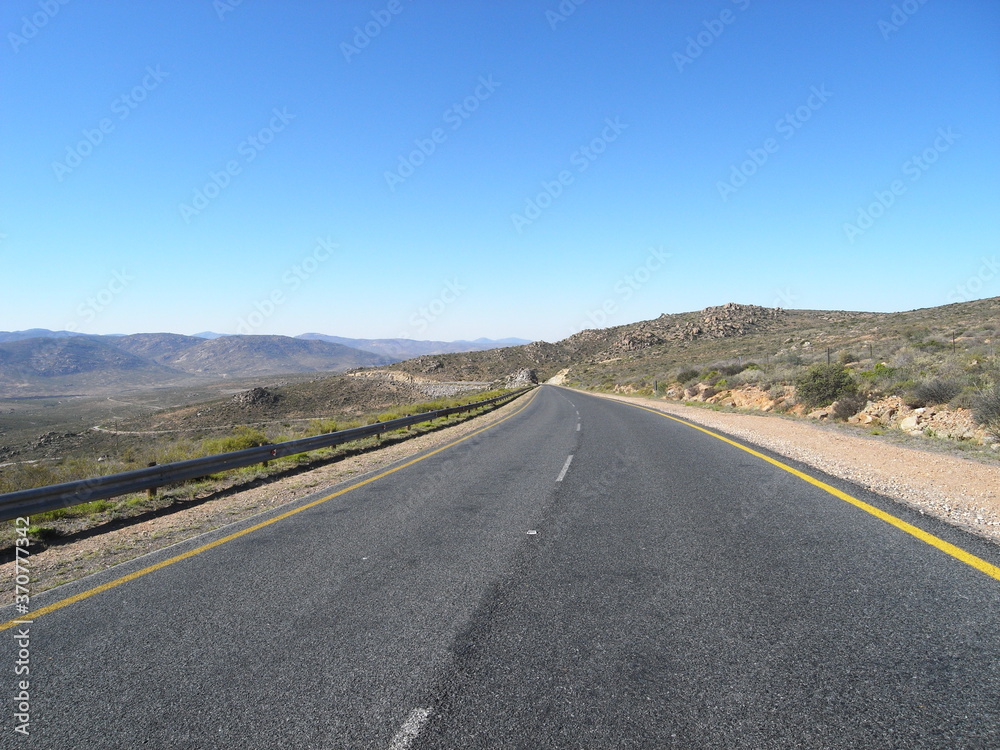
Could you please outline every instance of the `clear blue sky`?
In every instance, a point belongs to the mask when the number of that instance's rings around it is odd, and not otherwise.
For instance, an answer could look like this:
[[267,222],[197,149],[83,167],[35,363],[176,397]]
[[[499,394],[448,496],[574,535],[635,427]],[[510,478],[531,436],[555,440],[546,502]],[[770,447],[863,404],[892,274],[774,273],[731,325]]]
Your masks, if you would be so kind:
[[732,301],[813,309],[902,310],[999,295],[1000,186],[1000,5],[993,0],[862,1],[738,0],[639,2],[635,0],[381,1],[153,0],[95,4],[78,0],[7,0],[0,11],[0,139],[4,179],[0,182],[1,330],[68,327],[90,333],[213,331],[439,339],[514,336],[555,341],[583,327],[618,324]]

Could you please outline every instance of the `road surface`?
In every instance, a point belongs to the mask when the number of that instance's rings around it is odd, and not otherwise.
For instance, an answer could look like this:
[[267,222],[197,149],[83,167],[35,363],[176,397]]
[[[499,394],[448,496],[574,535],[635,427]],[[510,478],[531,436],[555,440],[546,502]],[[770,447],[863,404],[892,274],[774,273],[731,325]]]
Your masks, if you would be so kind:
[[[998,547],[809,468],[783,463],[900,521],[896,526],[818,485],[706,432],[645,409],[545,385],[524,398],[514,415],[467,438],[261,516],[33,598],[27,623],[0,631],[5,708],[0,748],[87,748],[995,748],[1000,747],[1000,588]],[[29,650],[28,736],[17,733],[18,655]],[[931,543],[906,530],[907,523],[931,535]],[[4,621],[19,615],[9,606],[0,611]]]

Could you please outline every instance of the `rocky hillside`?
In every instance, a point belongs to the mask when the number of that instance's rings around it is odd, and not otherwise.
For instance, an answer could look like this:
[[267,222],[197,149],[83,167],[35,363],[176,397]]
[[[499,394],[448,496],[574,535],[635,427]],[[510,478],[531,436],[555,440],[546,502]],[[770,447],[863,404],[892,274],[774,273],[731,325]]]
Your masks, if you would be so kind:
[[1000,297],[897,313],[790,310],[732,303],[695,312],[662,315],[655,319],[602,329],[584,330],[556,343],[538,342],[499,350],[419,357],[392,365],[393,369],[443,380],[500,380],[521,369],[535,369],[541,381],[559,374],[568,385],[609,389],[616,384],[644,381],[648,387],[655,380],[667,383],[678,368],[721,362],[759,361],[763,364],[786,361],[790,363],[824,361],[827,356],[884,357],[907,346],[924,353],[962,347],[969,350],[992,346],[992,337],[1000,327]]
[[465,379],[498,380],[522,369],[536,369],[542,378],[549,377],[562,368],[586,362],[616,359],[648,350],[659,351],[676,343],[747,336],[780,327],[788,313],[779,309],[731,303],[718,307],[711,307],[696,313],[665,314],[653,320],[606,328],[584,330],[557,343],[539,342],[494,351],[419,357],[393,365],[394,369],[442,379]]

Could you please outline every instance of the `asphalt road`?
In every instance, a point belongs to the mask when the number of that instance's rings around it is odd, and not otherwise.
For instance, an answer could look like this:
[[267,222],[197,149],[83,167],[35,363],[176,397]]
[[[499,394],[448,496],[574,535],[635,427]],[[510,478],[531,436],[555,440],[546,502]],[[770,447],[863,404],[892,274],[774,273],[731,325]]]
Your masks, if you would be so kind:
[[[633,406],[546,386],[519,402],[524,408],[498,425],[334,498],[88,597],[93,588],[253,525],[244,523],[34,598],[32,610],[81,594],[85,597],[0,634],[0,694],[6,693],[0,747],[109,748],[1000,748],[1000,581],[807,482],[710,435]],[[998,566],[1000,550],[991,544],[806,468],[808,473]],[[29,737],[16,734],[18,630],[30,631]],[[304,504],[345,488],[346,484],[305,499]]]

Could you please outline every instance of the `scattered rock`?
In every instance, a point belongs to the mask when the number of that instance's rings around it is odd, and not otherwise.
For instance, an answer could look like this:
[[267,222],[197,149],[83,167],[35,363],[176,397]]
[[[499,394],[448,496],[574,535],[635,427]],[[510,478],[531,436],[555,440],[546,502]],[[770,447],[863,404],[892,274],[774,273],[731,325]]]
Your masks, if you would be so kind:
[[629,330],[624,332],[612,345],[612,350],[619,352],[630,352],[639,351],[663,343],[663,340],[649,329],[643,328],[636,330]]
[[256,387],[247,391],[239,393],[232,397],[232,401],[244,407],[255,407],[270,406],[275,404],[281,399],[278,395],[265,388]]
[[519,388],[533,385],[538,383],[536,370],[526,368],[507,376],[504,382],[503,388]]

